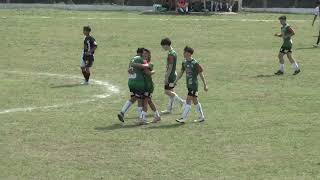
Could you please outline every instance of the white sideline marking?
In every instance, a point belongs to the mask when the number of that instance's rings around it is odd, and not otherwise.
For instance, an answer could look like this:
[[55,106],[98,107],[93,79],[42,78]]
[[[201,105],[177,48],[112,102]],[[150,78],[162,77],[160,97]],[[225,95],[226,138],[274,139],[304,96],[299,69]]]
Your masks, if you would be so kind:
[[[104,81],[96,80],[92,79],[91,82],[94,84],[105,87],[105,90],[109,90],[106,93],[98,95],[93,95],[91,99],[76,102],[70,103],[52,105],[35,107],[17,108],[8,109],[2,110],[1,109],[0,114],[12,113],[17,112],[30,112],[34,110],[46,109],[50,109],[63,107],[72,106],[78,104],[83,104],[85,103],[97,101],[99,99],[104,99],[110,96],[109,91],[114,94],[119,93],[119,89],[115,86],[110,84],[110,83]],[[47,73],[35,73],[29,72],[11,71],[4,71],[4,73],[9,73],[27,75],[35,74],[41,76],[57,77],[65,79],[83,79],[81,78],[82,77],[57,74]]]
[[[99,17],[101,18],[93,17],[62,17],[64,18],[57,17],[37,16],[14,16],[10,17],[1,17],[5,19],[8,18],[12,18],[31,19],[51,19],[55,18],[60,19],[70,19],[75,20],[73,19],[84,20],[149,20],[168,21],[229,21],[248,22],[278,22],[278,20],[276,19],[265,20],[261,19],[237,19],[217,18],[188,18],[190,17],[183,18],[153,18],[149,19],[143,18],[134,18],[126,17],[128,18],[112,17]],[[290,22],[307,22],[312,20],[296,20],[292,19],[294,20],[290,20]]]

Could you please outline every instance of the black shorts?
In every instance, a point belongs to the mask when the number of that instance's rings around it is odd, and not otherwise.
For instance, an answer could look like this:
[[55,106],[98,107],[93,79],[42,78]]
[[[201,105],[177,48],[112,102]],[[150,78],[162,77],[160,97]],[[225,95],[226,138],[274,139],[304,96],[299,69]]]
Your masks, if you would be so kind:
[[145,93],[141,91],[132,89],[130,89],[131,97],[135,97],[139,99],[144,99],[145,95],[144,96]]
[[174,82],[170,82],[167,84],[165,84],[164,89],[167,90],[172,90],[176,87],[175,86]]
[[197,97],[198,97],[198,90],[188,89],[188,96]]
[[92,55],[83,55],[83,59],[82,57],[85,67],[92,67],[94,60],[94,56]]
[[288,53],[292,53],[292,47],[286,47],[282,46],[280,49],[280,53],[287,54]]

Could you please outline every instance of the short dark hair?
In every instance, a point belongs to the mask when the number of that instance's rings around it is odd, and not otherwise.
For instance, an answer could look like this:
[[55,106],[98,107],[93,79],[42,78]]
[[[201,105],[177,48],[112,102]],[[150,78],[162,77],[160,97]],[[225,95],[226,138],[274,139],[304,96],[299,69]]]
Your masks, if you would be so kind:
[[189,52],[187,53],[193,54],[194,53],[194,49],[188,46],[187,45],[184,49],[184,52]]
[[141,47],[142,48],[138,48],[136,52],[138,53],[136,54],[142,54],[145,48]]
[[82,31],[91,32],[91,27],[89,26],[84,26],[83,29],[84,30]]
[[320,5],[320,0],[317,0],[316,3],[316,5]]
[[285,16],[281,16],[277,19],[282,20],[287,20],[287,17]]
[[145,51],[149,53],[151,53],[149,49],[144,48],[143,51]]
[[166,45],[171,46],[171,40],[169,38],[165,38],[161,40],[161,46],[165,46]]

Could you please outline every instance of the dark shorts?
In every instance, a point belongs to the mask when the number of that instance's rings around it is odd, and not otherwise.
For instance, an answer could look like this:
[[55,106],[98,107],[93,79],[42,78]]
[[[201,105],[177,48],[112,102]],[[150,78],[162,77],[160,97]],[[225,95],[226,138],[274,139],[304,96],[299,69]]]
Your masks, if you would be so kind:
[[282,46],[280,49],[280,53],[287,54],[288,53],[292,53],[292,47],[286,47]]
[[198,97],[198,91],[197,90],[189,89],[188,90],[188,96],[197,97]]
[[174,82],[170,82],[167,84],[165,84],[164,89],[167,90],[172,90],[176,87],[175,86]]
[[82,58],[84,65],[84,67],[92,67],[94,60],[94,56],[92,55],[83,55],[83,58]]
[[131,97],[135,97],[139,99],[144,99],[145,95],[146,94],[142,91],[133,89],[130,89]]

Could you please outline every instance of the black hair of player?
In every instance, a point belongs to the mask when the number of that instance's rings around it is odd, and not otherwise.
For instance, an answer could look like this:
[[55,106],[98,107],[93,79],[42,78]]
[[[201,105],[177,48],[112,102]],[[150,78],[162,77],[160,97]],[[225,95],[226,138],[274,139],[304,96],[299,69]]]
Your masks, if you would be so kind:
[[192,55],[194,53],[194,49],[188,46],[187,45],[184,49],[184,51],[190,53]]
[[142,50],[148,53],[150,53],[150,50],[145,48]]
[[84,26],[83,29],[83,31],[87,32],[91,32],[91,27],[89,26]]
[[164,45],[171,46],[171,40],[169,38],[165,38],[161,40],[161,46],[166,46]]
[[287,17],[285,16],[281,16],[277,19],[282,20],[287,20]]
[[142,48],[138,48],[136,52],[138,53],[136,54],[142,54],[145,48],[141,47]]

